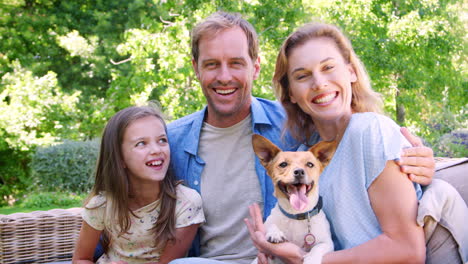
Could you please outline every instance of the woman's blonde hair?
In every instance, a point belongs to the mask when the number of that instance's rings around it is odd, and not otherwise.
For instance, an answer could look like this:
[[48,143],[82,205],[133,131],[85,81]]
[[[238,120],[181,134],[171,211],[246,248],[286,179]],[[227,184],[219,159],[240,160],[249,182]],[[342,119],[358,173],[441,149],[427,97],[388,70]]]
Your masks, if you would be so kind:
[[[123,163],[122,145],[124,134],[127,128],[135,121],[148,116],[153,116],[159,119],[162,123],[167,134],[166,125],[161,112],[156,105],[150,103],[150,106],[136,106],[125,108],[114,115],[108,122],[102,135],[100,150],[97,163],[95,175],[95,183],[90,194],[84,203],[86,208],[91,209],[97,209],[105,204],[96,205],[97,207],[87,207],[86,204],[95,196],[101,194],[105,195],[106,199],[106,218],[117,225],[112,227],[122,235],[128,232],[131,224],[131,215],[134,215],[129,206],[129,200],[131,195],[136,195],[130,193],[130,184],[128,172]],[[176,182],[170,167],[161,183],[160,194],[160,212],[157,220],[151,230],[154,234],[155,240],[155,247],[159,249],[163,248],[167,241],[174,241],[175,237],[175,227],[176,187],[180,182]],[[108,234],[109,231],[107,226],[103,233],[102,245],[106,253],[112,242]]]
[[356,73],[357,81],[352,84],[352,94],[351,107],[354,112],[382,112],[382,100],[380,94],[372,90],[369,78],[364,66],[355,53],[349,40],[338,27],[332,25],[321,23],[308,23],[289,35],[282,45],[277,58],[273,82],[276,96],[286,110],[287,115],[287,119],[284,130],[289,132],[293,137],[301,142],[306,142],[315,131],[315,126],[310,116],[303,111],[298,105],[291,102],[288,75],[288,63],[289,57],[293,50],[312,39],[324,37],[333,40],[344,59],[346,63],[350,63]]

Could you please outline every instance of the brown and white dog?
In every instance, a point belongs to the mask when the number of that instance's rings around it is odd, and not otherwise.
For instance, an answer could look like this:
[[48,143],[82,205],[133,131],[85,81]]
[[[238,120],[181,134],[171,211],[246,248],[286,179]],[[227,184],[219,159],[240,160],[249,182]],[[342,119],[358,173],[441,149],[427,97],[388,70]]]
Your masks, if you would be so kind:
[[[323,255],[333,250],[334,246],[331,237],[329,222],[321,209],[322,203],[318,188],[319,176],[334,154],[336,147],[336,142],[321,142],[311,147],[308,151],[284,152],[267,139],[255,133],[252,138],[252,142],[255,153],[271,178],[275,187],[274,194],[278,201],[265,223],[267,241],[273,243],[292,242],[308,252],[304,257],[304,263],[321,263]],[[279,259],[275,258],[272,263],[282,263]]]

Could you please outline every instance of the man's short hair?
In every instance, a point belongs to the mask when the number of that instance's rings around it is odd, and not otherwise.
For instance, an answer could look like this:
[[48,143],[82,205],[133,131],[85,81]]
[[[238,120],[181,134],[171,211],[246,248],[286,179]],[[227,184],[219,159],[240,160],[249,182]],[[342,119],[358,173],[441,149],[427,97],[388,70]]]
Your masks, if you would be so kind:
[[223,30],[230,29],[236,27],[240,27],[244,32],[247,38],[249,50],[248,51],[249,55],[253,61],[257,59],[258,55],[258,37],[256,32],[253,26],[249,22],[242,18],[239,13],[231,13],[220,11],[214,13],[198,24],[194,27],[191,33],[191,47],[193,59],[197,62],[199,57],[199,43],[200,39],[204,36],[213,37],[218,33]]

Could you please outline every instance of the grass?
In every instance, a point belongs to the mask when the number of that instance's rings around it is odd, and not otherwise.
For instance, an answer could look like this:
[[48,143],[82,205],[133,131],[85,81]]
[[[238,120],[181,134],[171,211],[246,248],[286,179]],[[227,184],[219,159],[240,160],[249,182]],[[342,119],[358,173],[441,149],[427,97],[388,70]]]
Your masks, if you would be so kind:
[[40,192],[36,193],[31,193],[22,197],[15,202],[15,204],[11,206],[0,207],[0,214],[9,214],[22,212],[43,211],[58,208],[66,209],[76,207],[81,207],[86,194],[63,193],[53,192]]
[[59,208],[65,209],[70,208],[76,207],[80,207],[83,205],[80,203],[75,204],[77,205],[72,205],[64,207],[63,206],[59,207],[55,206],[39,207],[32,207],[12,206],[8,206],[0,207],[0,215],[6,215],[16,213],[24,213],[36,211],[44,211]]

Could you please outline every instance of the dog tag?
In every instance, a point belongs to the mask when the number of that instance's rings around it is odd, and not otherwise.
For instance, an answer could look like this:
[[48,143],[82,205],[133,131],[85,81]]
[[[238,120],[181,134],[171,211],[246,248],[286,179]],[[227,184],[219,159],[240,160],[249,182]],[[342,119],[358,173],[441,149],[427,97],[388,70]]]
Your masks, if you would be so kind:
[[315,236],[313,234],[309,233],[305,235],[304,239],[305,245],[309,246],[307,247],[311,247],[315,244],[316,240]]

